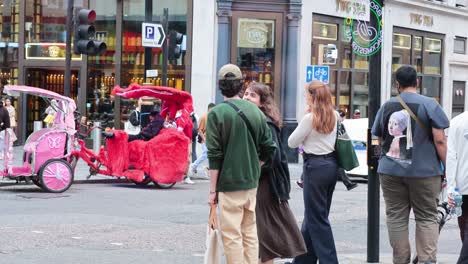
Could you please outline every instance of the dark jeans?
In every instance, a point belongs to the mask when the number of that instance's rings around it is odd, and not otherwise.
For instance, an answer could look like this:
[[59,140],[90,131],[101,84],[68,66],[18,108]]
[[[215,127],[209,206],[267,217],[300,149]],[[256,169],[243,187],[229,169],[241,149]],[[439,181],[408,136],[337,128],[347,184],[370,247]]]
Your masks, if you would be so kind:
[[196,140],[192,140],[191,144],[192,146],[191,158],[193,160],[191,161],[192,163],[196,161],[197,159],[196,146],[197,142]]
[[463,245],[461,251],[457,264],[461,264],[468,263],[468,210],[468,195],[463,195],[462,214],[459,218],[458,216],[458,221],[460,232],[461,240],[463,241]]
[[307,253],[294,259],[294,264],[313,264],[318,262],[322,264],[333,264],[338,263],[333,234],[328,217],[331,205],[333,194],[337,180],[337,164],[335,156],[327,157],[310,157],[305,159],[303,168],[304,174],[303,193],[305,209],[304,219],[301,230],[304,239],[307,247]]

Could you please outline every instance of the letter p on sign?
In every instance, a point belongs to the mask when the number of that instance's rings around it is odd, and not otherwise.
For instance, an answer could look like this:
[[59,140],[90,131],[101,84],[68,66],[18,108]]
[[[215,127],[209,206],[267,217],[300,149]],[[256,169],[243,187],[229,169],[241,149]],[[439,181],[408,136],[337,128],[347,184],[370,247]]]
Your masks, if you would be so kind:
[[156,38],[154,36],[154,27],[150,26],[146,26],[145,31],[145,35],[146,39],[152,39]]

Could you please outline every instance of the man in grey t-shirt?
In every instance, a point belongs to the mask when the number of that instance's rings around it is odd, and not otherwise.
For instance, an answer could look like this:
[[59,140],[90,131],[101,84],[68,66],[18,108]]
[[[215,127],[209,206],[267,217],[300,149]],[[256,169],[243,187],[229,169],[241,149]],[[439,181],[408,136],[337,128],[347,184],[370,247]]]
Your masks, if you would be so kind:
[[381,139],[382,153],[378,167],[386,209],[387,221],[390,243],[393,249],[393,263],[410,263],[411,252],[408,235],[409,210],[413,209],[416,223],[416,250],[420,263],[430,264],[436,262],[438,234],[437,211],[437,200],[441,187],[441,177],[444,173],[441,167],[441,163],[445,166],[446,151],[447,147],[444,131],[449,125],[449,120],[438,103],[432,98],[417,94],[417,72],[410,66],[402,66],[395,73],[399,97],[392,98],[379,109],[371,133]]

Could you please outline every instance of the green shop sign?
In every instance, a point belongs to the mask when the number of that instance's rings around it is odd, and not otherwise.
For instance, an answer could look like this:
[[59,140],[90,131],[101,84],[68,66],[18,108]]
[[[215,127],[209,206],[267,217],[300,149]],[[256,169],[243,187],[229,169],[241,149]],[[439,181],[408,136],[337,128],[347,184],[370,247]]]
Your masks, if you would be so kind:
[[[343,29],[344,39],[350,40],[353,52],[360,56],[371,56],[376,53],[381,49],[383,40],[383,25],[382,18],[383,14],[382,7],[374,0],[354,0],[351,7],[355,9],[352,13],[355,14],[356,19],[349,17],[344,19],[345,31]],[[370,16],[375,16],[378,26],[377,28],[370,26],[368,22],[366,21],[368,18],[362,8],[362,4],[368,4],[370,7]]]

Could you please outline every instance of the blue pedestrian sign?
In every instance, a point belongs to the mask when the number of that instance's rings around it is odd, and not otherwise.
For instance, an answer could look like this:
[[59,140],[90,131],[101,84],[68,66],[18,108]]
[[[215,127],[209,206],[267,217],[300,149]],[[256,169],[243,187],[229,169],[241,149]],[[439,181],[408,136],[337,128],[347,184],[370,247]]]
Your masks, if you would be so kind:
[[142,23],[142,46],[145,47],[162,47],[163,44],[166,36],[162,25],[160,24],[146,23]]
[[330,83],[329,82],[329,66],[328,66],[309,65],[306,69],[306,82],[308,83],[312,81],[313,80],[318,80],[326,84]]

